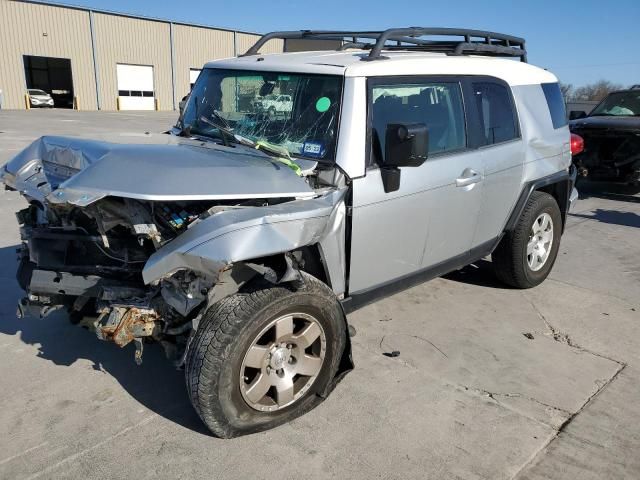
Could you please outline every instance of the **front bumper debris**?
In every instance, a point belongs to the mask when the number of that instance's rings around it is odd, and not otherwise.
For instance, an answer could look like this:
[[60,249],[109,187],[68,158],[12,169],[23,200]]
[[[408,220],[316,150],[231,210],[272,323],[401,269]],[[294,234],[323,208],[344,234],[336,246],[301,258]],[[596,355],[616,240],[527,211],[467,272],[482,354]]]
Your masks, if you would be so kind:
[[96,322],[96,333],[98,338],[102,340],[114,342],[118,346],[123,347],[133,341],[136,343],[135,361],[137,365],[142,364],[143,342],[144,337],[151,337],[160,333],[159,316],[155,310],[147,308],[142,308],[126,306],[110,306],[109,308],[105,308]]

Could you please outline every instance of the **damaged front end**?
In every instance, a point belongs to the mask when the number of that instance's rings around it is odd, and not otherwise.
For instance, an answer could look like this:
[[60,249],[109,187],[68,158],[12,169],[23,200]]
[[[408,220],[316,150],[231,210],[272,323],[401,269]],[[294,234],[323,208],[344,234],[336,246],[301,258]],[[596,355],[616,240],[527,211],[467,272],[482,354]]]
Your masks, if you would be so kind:
[[[297,281],[302,268],[324,276],[338,295],[343,292],[345,263],[344,250],[345,189],[335,171],[313,172],[303,178],[259,153],[230,158],[219,150],[169,140],[170,151],[79,140],[42,138],[5,166],[2,179],[9,188],[21,191],[30,205],[17,214],[22,242],[19,252],[18,282],[28,295],[18,305],[18,315],[36,315],[43,317],[60,308],[67,311],[71,320],[93,328],[100,339],[122,346],[136,344],[135,362],[141,363],[144,341],[152,340],[161,343],[169,357],[182,364],[191,335],[208,306],[237,291],[258,275],[274,283]],[[179,175],[185,169],[192,180],[185,182]],[[154,168],[154,156],[161,159]],[[171,164],[161,161],[173,157]]]
[[584,140],[584,151],[574,157],[573,161],[577,168],[579,176],[588,177],[596,180],[619,181],[631,184],[640,183],[640,123],[635,119],[624,119],[628,125],[613,125],[591,125],[584,121],[575,122],[572,126],[571,131],[581,136]]

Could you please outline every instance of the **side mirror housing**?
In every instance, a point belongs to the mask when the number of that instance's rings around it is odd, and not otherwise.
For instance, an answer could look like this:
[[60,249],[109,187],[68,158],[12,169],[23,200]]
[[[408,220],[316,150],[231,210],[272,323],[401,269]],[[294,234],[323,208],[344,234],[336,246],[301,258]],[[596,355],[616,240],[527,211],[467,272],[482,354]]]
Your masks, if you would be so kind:
[[420,123],[406,124],[395,123],[387,125],[385,136],[385,148],[384,167],[416,167],[421,165],[427,160],[429,138],[427,125]]
[[387,125],[385,135],[385,150],[384,161],[380,169],[384,189],[386,193],[397,191],[400,186],[401,170],[397,167],[417,167],[423,164],[427,160],[429,138],[427,125],[420,123],[406,124],[395,123]]
[[569,120],[574,120],[584,118],[587,116],[585,111],[571,111],[569,115]]
[[265,82],[260,88],[259,92],[260,96],[264,97],[271,94],[273,91],[275,87],[275,83],[267,82]]

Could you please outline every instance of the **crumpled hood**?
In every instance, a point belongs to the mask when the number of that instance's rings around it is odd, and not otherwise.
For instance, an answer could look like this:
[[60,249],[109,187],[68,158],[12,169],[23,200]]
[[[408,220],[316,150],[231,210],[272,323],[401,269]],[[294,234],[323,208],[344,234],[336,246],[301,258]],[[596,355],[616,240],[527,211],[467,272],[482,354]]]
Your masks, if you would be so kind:
[[214,200],[287,197],[308,198],[315,195],[309,185],[290,168],[263,153],[243,147],[229,148],[210,143],[168,135],[160,135],[146,138],[145,143],[120,144],[66,137],[49,136],[41,137],[6,164],[0,173],[2,182],[36,200],[57,203],[69,203],[81,206],[87,205],[107,196],[113,196],[149,200]]

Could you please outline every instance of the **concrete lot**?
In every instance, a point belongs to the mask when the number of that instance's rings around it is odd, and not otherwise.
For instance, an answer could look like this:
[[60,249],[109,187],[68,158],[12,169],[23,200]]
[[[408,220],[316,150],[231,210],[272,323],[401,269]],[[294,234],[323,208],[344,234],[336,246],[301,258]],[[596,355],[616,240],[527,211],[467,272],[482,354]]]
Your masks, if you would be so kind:
[[[494,280],[487,261],[397,295],[352,314],[349,319],[359,333],[352,339],[357,367],[319,408],[297,421],[268,432],[228,441],[211,438],[190,406],[181,374],[166,362],[158,348],[147,348],[143,366],[134,365],[132,346],[123,349],[98,341],[92,333],[71,325],[62,313],[43,320],[15,318],[15,304],[22,294],[14,280],[15,248],[20,241],[12,213],[24,204],[16,193],[0,192],[0,432],[0,478],[268,478],[451,479],[629,479],[640,477],[640,195],[605,186],[588,186],[571,217],[552,276],[543,285],[528,291],[508,290]],[[164,130],[176,117],[172,114],[138,114],[41,111],[0,113],[0,164],[41,134],[70,134],[97,138],[106,132],[121,132],[124,139]],[[383,352],[401,350],[398,358],[384,357]]]

